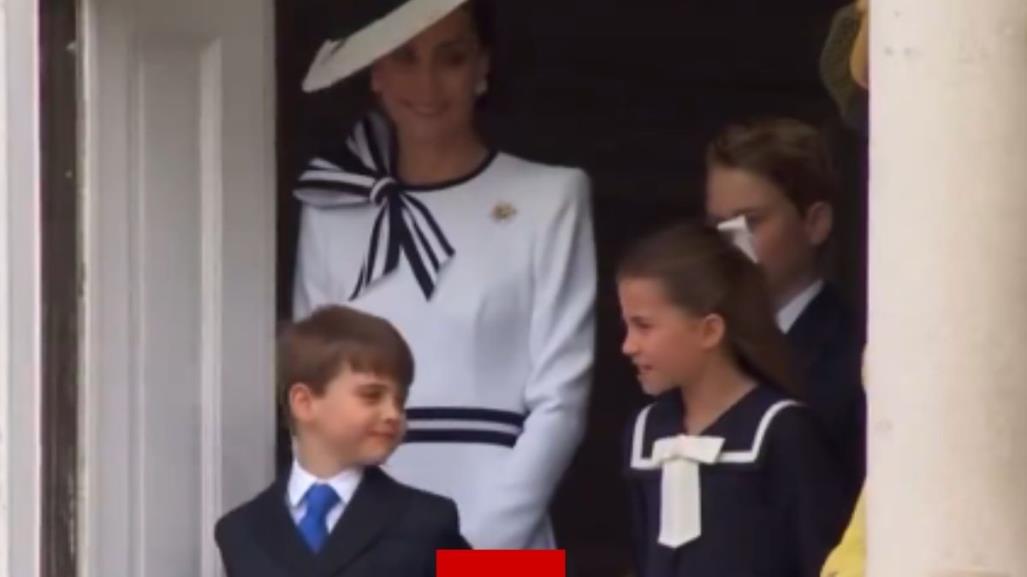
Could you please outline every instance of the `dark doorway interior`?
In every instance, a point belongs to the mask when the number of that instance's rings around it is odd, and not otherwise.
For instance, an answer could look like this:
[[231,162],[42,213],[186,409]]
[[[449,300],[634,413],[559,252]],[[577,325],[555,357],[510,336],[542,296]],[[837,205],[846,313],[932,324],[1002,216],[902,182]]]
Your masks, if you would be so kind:
[[[672,220],[700,214],[703,149],[710,136],[728,121],[759,115],[792,115],[823,126],[836,142],[849,193],[839,209],[837,279],[860,311],[863,303],[865,206],[863,192],[861,141],[840,128],[834,109],[819,81],[817,63],[832,15],[844,0],[705,0],[509,0],[497,3],[499,31],[487,113],[489,135],[499,147],[531,159],[586,167],[594,179],[596,220],[601,276],[597,370],[589,433],[554,505],[559,535],[579,576],[614,577],[626,574],[629,523],[620,481],[621,432],[630,413],[644,401],[620,352],[621,327],[611,277],[618,253],[633,239]],[[291,182],[312,138],[326,130],[340,135],[370,102],[359,80],[312,97],[300,95],[299,82],[318,44],[316,3],[278,0],[280,230],[280,312],[287,319],[298,210],[291,196]]]
[[42,262],[42,415],[42,447],[41,576],[46,577],[64,577],[77,572],[78,444],[79,281],[80,277],[78,175],[78,2],[59,0],[43,0],[39,3],[40,95],[40,139]]

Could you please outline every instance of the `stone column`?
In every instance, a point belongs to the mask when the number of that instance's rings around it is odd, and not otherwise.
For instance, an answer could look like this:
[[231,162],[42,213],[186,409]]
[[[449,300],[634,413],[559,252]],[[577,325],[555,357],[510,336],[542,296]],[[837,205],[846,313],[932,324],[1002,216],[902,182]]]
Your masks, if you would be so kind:
[[866,371],[870,404],[869,520],[869,576],[874,577],[1027,577],[1027,0],[872,0],[872,112],[869,309],[869,338]]

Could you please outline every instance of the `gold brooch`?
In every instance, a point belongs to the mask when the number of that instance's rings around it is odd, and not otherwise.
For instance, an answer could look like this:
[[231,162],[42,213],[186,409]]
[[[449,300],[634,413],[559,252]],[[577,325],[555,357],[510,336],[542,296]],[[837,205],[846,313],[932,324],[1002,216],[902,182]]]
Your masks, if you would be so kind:
[[500,202],[492,209],[492,218],[498,222],[504,222],[513,218],[517,213],[517,209],[511,204],[507,202]]

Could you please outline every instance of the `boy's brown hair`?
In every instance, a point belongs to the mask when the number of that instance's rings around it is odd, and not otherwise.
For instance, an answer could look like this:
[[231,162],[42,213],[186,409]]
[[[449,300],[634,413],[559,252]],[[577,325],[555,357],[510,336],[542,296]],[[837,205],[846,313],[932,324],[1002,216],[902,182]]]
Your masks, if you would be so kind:
[[768,118],[732,125],[723,130],[709,145],[707,151],[707,166],[743,170],[765,179],[781,189],[803,216],[812,205],[819,202],[834,203],[839,186],[831,157],[820,131],[814,127],[794,119],[784,118]]
[[398,330],[386,320],[342,306],[327,306],[318,309],[306,318],[290,325],[279,335],[277,351],[277,399],[289,426],[293,428],[293,419],[289,404],[289,394],[293,386],[304,383],[318,396],[324,395],[327,386],[344,369],[386,376],[395,380],[405,393],[413,382],[415,366],[410,348]]

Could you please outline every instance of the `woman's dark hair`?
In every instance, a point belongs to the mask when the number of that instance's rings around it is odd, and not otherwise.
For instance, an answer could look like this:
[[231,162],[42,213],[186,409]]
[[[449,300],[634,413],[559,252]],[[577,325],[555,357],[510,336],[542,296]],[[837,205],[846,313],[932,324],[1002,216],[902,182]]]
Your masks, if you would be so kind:
[[[497,20],[494,0],[469,0],[462,8],[470,12],[473,22],[474,28],[482,48],[487,52],[492,54],[496,40],[496,34]],[[479,132],[483,134],[491,132],[488,128],[488,121],[485,117],[491,101],[491,91],[487,91],[484,95],[480,95],[477,100],[476,109],[477,114],[476,125]],[[489,85],[493,85],[496,58],[491,58],[489,71],[486,78]]]
[[494,45],[496,33],[496,26],[495,7],[492,0],[470,0],[465,6],[471,13],[479,40],[484,48],[491,50]]
[[669,299],[676,305],[695,315],[717,314],[724,319],[728,346],[742,368],[763,383],[795,397],[801,397],[799,384],[794,377],[788,347],[776,323],[762,273],[754,263],[712,227],[700,224],[685,224],[670,228],[645,239],[632,248],[619,265],[617,279],[650,279],[661,283]]

